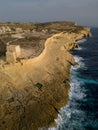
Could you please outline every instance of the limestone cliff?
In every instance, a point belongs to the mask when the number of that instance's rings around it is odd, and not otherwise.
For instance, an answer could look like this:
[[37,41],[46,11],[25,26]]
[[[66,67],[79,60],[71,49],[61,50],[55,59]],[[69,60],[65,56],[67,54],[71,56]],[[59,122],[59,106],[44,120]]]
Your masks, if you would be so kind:
[[73,57],[69,51],[79,46],[76,43],[77,40],[81,39],[90,35],[90,31],[89,28],[83,28],[75,32],[76,31],[68,32],[62,32],[54,35],[46,40],[45,44],[45,48],[41,54],[39,56],[32,59],[25,60],[21,60],[20,62],[13,64],[4,65],[4,67],[0,69],[0,130],[36,130],[40,127],[46,126],[50,126],[54,122],[54,118],[56,118],[58,113],[59,113],[58,110],[67,103],[68,99],[68,92],[70,87],[69,84],[69,80],[70,76],[69,72],[71,65],[75,65],[76,63]]

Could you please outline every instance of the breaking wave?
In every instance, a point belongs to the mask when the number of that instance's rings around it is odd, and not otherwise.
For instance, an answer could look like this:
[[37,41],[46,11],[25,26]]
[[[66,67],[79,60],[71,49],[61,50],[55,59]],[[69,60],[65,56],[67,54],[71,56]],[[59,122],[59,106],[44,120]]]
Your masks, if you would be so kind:
[[[72,52],[76,61],[78,64],[78,65],[71,67],[70,72],[71,73],[70,84],[71,88],[69,94],[69,101],[67,105],[65,107],[61,108],[60,113],[58,116],[57,120],[56,118],[57,126],[56,128],[44,129],[47,130],[98,130],[98,43],[98,29],[94,28],[92,30],[93,37],[87,40],[85,39],[80,40],[77,42],[80,46],[80,48],[78,48],[74,51]],[[80,44],[83,43],[85,44]]]
[[76,42],[79,43],[83,43],[87,41],[85,38],[83,39],[82,39]]
[[[84,69],[85,67],[85,65],[83,61],[83,58],[78,56],[73,57],[75,58],[76,62],[78,62],[79,65],[71,67],[70,73],[71,73],[70,85],[71,87],[69,94],[69,102],[67,106],[62,108],[60,111],[61,115],[59,116],[58,117],[56,121],[58,125],[57,128],[57,130],[84,130],[84,128],[82,124],[83,120],[84,122],[85,116],[85,112],[80,109],[79,104],[78,102],[84,99],[85,99],[86,95],[85,91],[86,93],[86,90],[85,89],[81,87],[84,83],[81,79],[81,81],[77,78],[79,74],[79,69],[82,69],[80,68]],[[78,122],[78,126],[77,124]]]

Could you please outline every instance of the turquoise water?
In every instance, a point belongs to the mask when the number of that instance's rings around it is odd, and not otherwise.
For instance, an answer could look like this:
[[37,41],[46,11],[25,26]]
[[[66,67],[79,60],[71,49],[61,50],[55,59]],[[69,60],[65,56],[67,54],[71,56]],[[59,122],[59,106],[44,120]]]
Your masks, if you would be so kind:
[[94,84],[98,85],[98,80],[90,79],[85,78],[85,79],[81,77],[77,77],[77,80],[81,81],[81,80],[85,83],[92,84]]
[[70,98],[69,101],[68,105],[61,109],[60,114],[61,112],[61,115],[57,120],[58,125],[56,129],[57,130],[98,130],[98,28],[93,28],[91,29],[92,33],[92,37],[87,39],[84,39],[78,42],[79,46],[80,46],[79,49],[74,50],[72,53],[73,54],[76,61],[77,61],[79,65],[71,68],[71,77],[70,81],[71,89],[69,95]]
[[[71,88],[69,94],[69,100],[68,105],[62,108],[61,109],[57,119],[56,118],[57,126],[56,128],[48,128],[48,130],[98,130],[98,28],[93,28],[91,29],[92,33],[92,37],[87,39],[85,39],[78,41],[79,47],[79,49],[75,49],[72,53],[73,54],[75,59],[78,63],[79,65],[72,67],[70,71],[71,74],[70,83]],[[46,128],[43,130],[47,130]]]

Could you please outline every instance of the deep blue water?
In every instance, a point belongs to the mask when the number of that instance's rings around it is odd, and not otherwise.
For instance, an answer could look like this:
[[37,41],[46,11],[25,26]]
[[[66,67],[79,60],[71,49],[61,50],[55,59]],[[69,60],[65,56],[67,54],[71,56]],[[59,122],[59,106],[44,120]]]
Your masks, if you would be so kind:
[[68,105],[62,108],[61,109],[57,119],[56,120],[57,124],[57,128],[48,128],[48,130],[98,130],[98,28],[91,28],[92,36],[92,37],[78,41],[79,47],[79,48],[72,51],[72,55],[73,54],[75,59],[78,63],[79,65],[72,67],[70,71],[71,75],[70,82],[71,88],[69,94],[69,101]]
[[75,59],[79,64],[80,65],[71,68],[71,77],[70,81],[71,89],[69,95],[70,98],[67,106],[61,109],[60,114],[57,120],[58,126],[56,129],[57,130],[98,130],[98,28],[91,28],[92,36],[91,38],[84,39],[78,42],[79,46],[80,46],[79,49],[74,50],[72,53],[73,54]]

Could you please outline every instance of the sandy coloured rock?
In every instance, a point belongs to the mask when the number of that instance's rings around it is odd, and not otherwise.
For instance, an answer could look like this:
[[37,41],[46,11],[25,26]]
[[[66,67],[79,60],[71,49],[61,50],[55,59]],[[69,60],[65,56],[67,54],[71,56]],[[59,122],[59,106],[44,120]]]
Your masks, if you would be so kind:
[[46,127],[54,125],[54,120],[57,116],[59,112],[59,109],[66,104],[67,104],[68,100],[68,94],[70,87],[69,82],[70,74],[69,72],[71,65],[75,65],[76,63],[70,51],[71,50],[78,46],[76,42],[78,40],[89,35],[90,35],[90,29],[88,28],[82,28],[82,29],[70,32],[66,32],[66,31],[58,33],[53,35],[45,41],[44,49],[43,50],[40,55],[37,56],[33,58],[26,59],[22,59],[19,61],[17,61],[13,64],[5,64],[0,70],[0,124],[0,130],[37,130],[40,126],[40,128],[45,126]]

